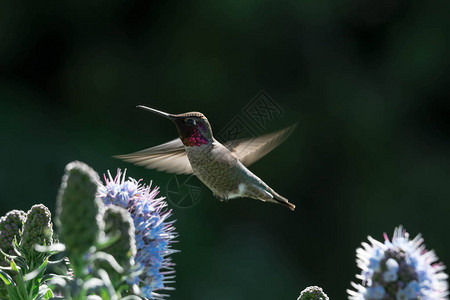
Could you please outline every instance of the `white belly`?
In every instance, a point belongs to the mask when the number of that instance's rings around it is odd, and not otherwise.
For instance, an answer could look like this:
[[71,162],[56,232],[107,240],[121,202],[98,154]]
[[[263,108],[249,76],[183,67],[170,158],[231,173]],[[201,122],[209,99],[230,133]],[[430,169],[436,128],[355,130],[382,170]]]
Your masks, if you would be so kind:
[[240,183],[238,186],[238,191],[233,193],[234,192],[229,193],[227,198],[229,199],[243,197],[246,189],[246,185],[244,183]]

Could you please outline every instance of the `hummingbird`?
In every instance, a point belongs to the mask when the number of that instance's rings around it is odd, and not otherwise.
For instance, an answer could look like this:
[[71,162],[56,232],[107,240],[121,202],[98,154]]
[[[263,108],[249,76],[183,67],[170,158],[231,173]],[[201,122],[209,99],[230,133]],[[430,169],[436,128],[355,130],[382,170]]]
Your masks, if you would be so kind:
[[226,201],[230,199],[245,197],[280,204],[292,210],[296,209],[295,205],[291,203],[284,197],[277,193],[257,176],[250,171],[247,167],[271,151],[287,138],[296,125],[271,133],[250,139],[242,139],[230,141],[222,144],[215,139],[208,119],[201,112],[190,112],[179,114],[171,114],[138,104],[137,108],[143,109],[164,117],[172,121],[176,126],[179,137],[166,143],[136,152],[114,157],[148,168],[178,174],[194,174],[212,191],[214,196],[221,201]]

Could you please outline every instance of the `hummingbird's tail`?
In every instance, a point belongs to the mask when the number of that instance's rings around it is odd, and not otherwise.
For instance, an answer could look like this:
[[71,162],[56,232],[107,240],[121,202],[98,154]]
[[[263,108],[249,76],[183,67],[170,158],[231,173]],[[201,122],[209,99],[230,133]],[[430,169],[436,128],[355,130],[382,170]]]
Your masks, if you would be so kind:
[[296,206],[288,201],[288,199],[282,196],[277,193],[272,189],[270,189],[270,192],[273,196],[273,202],[277,202],[276,203],[284,206],[288,208],[293,212]]
[[279,204],[284,206],[288,208],[293,212],[295,208],[295,205],[289,202],[288,199],[282,196],[277,193],[271,188],[266,184],[261,181],[257,184],[249,185],[244,187],[245,193],[238,196],[242,196],[260,200],[265,202],[269,202]]

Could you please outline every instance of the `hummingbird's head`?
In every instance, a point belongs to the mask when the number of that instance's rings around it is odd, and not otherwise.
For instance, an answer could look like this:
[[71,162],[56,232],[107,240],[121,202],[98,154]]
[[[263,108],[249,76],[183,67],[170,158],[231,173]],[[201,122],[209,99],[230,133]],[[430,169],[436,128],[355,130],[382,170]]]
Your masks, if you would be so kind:
[[204,144],[209,144],[212,140],[212,132],[211,127],[206,117],[202,113],[198,112],[190,112],[182,114],[174,115],[173,114],[174,120],[173,120],[176,125],[180,138],[185,146],[200,146]]
[[167,113],[143,106],[139,105],[138,108],[144,109],[165,117],[169,119],[174,122],[177,128],[180,138],[185,146],[199,146],[211,143],[213,138],[212,133],[211,127],[206,117],[202,113],[198,112],[191,112],[180,114],[171,114]]

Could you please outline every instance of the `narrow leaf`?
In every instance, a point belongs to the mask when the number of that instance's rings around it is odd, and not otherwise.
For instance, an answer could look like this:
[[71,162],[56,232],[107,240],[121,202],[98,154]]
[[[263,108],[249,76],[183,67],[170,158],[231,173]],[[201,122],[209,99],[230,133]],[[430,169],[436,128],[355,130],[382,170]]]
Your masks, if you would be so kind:
[[95,295],[89,295],[88,297],[87,295],[87,300],[101,300],[103,299],[99,296]]
[[6,285],[11,285],[11,283],[14,287],[15,284],[13,280],[10,276],[10,275],[5,272],[2,270],[0,270],[0,277]]
[[31,280],[37,277],[39,278],[40,277],[39,275],[45,271],[47,265],[48,259],[47,257],[40,266],[34,270],[30,272],[24,276],[24,280],[27,281]]
[[64,244],[60,243],[55,243],[47,246],[41,245],[35,245],[34,248],[36,251],[45,253],[48,252],[55,252],[55,253],[64,251],[66,247],[65,246]]
[[118,264],[115,258],[111,255],[107,253],[103,252],[97,252],[92,255],[92,261],[99,260],[101,260],[107,262],[115,271],[119,273],[123,273],[124,271],[122,267]]

